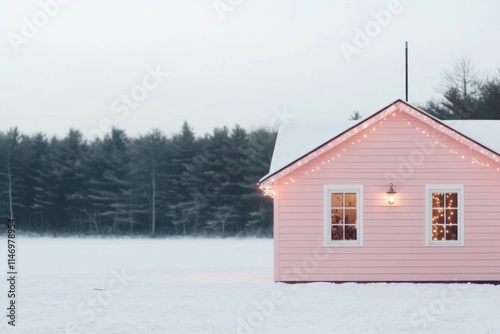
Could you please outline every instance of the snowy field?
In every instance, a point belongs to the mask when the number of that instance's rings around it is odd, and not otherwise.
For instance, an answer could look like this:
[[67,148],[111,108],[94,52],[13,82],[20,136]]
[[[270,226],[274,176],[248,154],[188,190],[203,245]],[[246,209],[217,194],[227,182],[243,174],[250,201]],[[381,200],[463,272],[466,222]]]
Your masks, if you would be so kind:
[[[500,286],[465,284],[340,284],[318,283],[289,285],[273,282],[272,240],[252,239],[166,239],[160,240],[124,239],[18,238],[18,318],[15,330],[6,326],[7,318],[3,315],[0,333],[246,333],[500,333]],[[7,304],[5,270],[0,284],[1,306],[5,311]],[[1,240],[0,260],[6,262],[5,241]]]

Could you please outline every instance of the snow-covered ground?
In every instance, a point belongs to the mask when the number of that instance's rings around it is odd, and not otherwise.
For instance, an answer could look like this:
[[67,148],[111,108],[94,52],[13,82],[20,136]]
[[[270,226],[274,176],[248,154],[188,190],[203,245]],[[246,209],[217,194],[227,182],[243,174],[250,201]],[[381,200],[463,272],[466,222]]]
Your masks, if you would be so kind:
[[[252,239],[86,239],[64,238],[22,238],[18,239],[18,318],[15,330],[6,326],[7,317],[1,316],[0,333],[246,333],[500,333],[500,286],[465,284],[345,284],[315,283],[290,285],[273,282],[272,240]],[[7,305],[5,270],[0,273],[0,307],[5,310]],[[3,239],[0,244],[0,261],[6,261],[5,244]]]

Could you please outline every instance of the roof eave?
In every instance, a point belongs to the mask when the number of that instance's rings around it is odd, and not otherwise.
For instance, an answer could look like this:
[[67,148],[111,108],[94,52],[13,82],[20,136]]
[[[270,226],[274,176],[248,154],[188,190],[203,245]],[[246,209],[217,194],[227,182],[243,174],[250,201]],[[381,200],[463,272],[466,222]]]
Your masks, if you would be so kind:
[[367,118],[355,124],[341,133],[328,140],[322,144],[313,149],[276,171],[268,174],[259,180],[258,184],[260,185],[268,180],[309,155],[314,152],[326,146],[331,142],[347,133],[356,127],[363,124],[368,122],[372,119],[376,117],[381,113],[385,111],[392,106],[401,103],[414,110],[431,119],[440,125],[444,127],[449,130],[454,132],[465,138],[475,144],[487,150],[496,155],[500,155],[500,153],[486,146],[467,136],[461,132],[445,124],[441,120],[419,108],[412,105],[405,101],[399,99],[381,109]]
[[322,148],[332,141],[340,137],[354,128],[362,124],[367,122],[390,107],[394,105],[399,102],[404,102],[399,99],[381,109],[369,117],[355,124],[341,133],[333,137],[322,144],[296,159],[280,169],[261,178],[258,183],[259,185],[275,175],[281,172],[290,166],[299,161],[310,154],[310,153]]

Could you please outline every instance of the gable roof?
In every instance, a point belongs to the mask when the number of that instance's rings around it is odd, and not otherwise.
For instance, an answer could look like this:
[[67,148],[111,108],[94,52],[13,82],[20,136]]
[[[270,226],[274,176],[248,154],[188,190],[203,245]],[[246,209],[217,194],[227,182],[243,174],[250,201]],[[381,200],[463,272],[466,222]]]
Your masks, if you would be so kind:
[[448,134],[457,134],[487,157],[497,159],[500,154],[500,121],[494,120],[466,120],[444,121],[440,120],[420,109],[401,100],[397,100],[365,119],[360,121],[324,122],[320,123],[316,122],[291,122],[280,126],[274,150],[269,173],[260,180],[261,184],[273,177],[272,182],[288,172],[291,166],[297,162],[302,165],[321,154],[326,145],[331,146],[339,137],[347,135],[349,137],[358,133],[378,121],[379,117],[383,118],[397,110],[405,111],[413,116],[417,115],[421,116],[423,120],[440,125],[439,130]]

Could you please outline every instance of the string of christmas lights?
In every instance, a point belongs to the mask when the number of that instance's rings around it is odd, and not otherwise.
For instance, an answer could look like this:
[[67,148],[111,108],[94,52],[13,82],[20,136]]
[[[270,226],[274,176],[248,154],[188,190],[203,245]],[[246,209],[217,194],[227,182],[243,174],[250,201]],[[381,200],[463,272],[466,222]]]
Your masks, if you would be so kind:
[[[281,179],[295,170],[307,164],[321,156],[326,158],[310,169],[305,170],[304,174],[314,173],[320,169],[320,166],[327,164],[339,159],[346,150],[346,146],[339,152],[328,157],[324,154],[343,143],[347,143],[350,138],[360,133],[369,131],[363,135],[362,139],[351,141],[351,146],[361,142],[369,137],[369,133],[377,130],[377,124],[382,125],[387,119],[388,115],[396,116],[398,111],[404,112],[434,128],[438,134],[438,140],[432,138],[437,146],[448,148],[446,142],[440,143],[439,133],[445,135],[454,139],[462,144],[468,145],[470,150],[474,150],[498,163],[500,158],[495,154],[486,150],[476,143],[443,125],[438,123],[433,119],[411,108],[400,102],[398,102],[380,113],[378,117],[371,118],[351,129],[346,133],[339,137],[333,139],[319,149],[315,150],[293,164],[278,173],[278,177]],[[276,180],[276,176],[263,182],[260,186],[264,196],[274,197],[274,192],[273,185]],[[431,134],[417,126],[412,125],[411,121],[403,117],[407,125],[412,127],[424,137],[431,138]],[[471,157],[471,163],[477,166],[489,168],[490,163]],[[291,177],[283,180],[283,184],[295,183],[295,179]],[[450,147],[449,152],[455,155],[459,155],[459,151]],[[465,153],[461,155],[462,160],[466,158]],[[500,167],[494,167],[498,173],[500,171]],[[372,128],[367,130],[370,126]]]
[[440,193],[432,193],[432,212],[433,210],[432,223],[433,228],[432,235],[432,240],[436,241],[439,240],[458,240],[458,214],[457,209],[458,193],[453,192],[451,193]]

